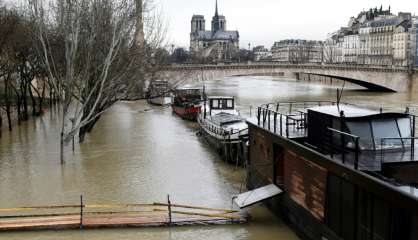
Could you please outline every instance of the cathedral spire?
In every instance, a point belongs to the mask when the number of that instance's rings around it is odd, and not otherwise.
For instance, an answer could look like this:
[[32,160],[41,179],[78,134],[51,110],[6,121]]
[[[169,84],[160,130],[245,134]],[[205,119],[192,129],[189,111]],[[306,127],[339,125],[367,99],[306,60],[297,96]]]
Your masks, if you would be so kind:
[[216,18],[218,15],[218,5],[217,0],[216,1],[215,14]]

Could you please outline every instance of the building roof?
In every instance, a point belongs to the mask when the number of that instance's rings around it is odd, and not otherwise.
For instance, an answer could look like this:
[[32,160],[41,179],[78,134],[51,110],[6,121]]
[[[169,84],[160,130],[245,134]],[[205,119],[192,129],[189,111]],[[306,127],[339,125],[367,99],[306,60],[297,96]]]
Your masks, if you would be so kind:
[[219,30],[215,32],[215,33],[211,31],[200,31],[196,32],[196,37],[200,40],[236,40],[239,38],[239,34],[238,31],[223,31]]
[[198,19],[204,18],[204,16],[202,15],[194,15],[193,14],[192,19],[200,18]]
[[412,27],[412,22],[409,20],[405,20],[403,21],[397,25],[397,27],[401,26],[406,30],[407,30]]
[[366,22],[362,27],[380,27],[389,26],[398,25],[401,21],[401,19],[396,17],[394,18],[387,18],[374,20]]
[[239,34],[238,31],[216,31],[212,38],[215,39],[237,39],[239,38]]

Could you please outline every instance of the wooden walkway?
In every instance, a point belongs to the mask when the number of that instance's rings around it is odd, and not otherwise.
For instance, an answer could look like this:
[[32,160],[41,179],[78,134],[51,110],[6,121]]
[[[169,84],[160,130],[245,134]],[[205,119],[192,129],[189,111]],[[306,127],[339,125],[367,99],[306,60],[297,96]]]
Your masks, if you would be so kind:
[[193,206],[173,204],[157,203],[151,204],[131,204],[109,205],[76,205],[25,207],[0,209],[0,231],[48,230],[69,229],[117,228],[128,227],[148,227],[169,226],[192,225],[225,224],[233,224],[246,222],[246,218],[240,212],[231,210]]

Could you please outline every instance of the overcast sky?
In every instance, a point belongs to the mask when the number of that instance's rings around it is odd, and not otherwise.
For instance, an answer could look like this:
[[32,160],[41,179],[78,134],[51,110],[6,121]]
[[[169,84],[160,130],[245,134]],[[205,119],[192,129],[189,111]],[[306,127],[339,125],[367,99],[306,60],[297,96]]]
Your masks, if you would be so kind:
[[[329,32],[337,31],[341,26],[346,26],[350,17],[356,15],[364,9],[368,9],[372,7],[383,5],[384,9],[391,5],[392,12],[396,12],[403,11],[407,12],[418,13],[418,0],[298,0],[218,0],[219,13],[226,17],[228,30],[238,30],[240,34],[240,46],[248,48],[248,42],[253,46],[256,45],[264,45],[269,48],[275,41],[288,38],[299,38],[317,40],[324,40]],[[215,8],[215,0],[156,0],[169,24],[170,39],[176,46],[189,47],[190,24],[192,14],[201,14],[205,16],[206,22],[206,29],[209,30],[211,19],[214,14]]]

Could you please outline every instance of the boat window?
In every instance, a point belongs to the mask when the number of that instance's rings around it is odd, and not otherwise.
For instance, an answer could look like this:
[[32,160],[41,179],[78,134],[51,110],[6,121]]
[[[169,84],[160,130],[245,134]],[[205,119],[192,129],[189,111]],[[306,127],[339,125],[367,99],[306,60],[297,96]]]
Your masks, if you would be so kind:
[[225,107],[229,108],[233,108],[233,100],[231,99],[232,100],[227,100],[227,106]]
[[399,148],[402,147],[402,141],[399,139],[387,139],[382,142],[382,139],[389,138],[400,138],[400,130],[399,130],[395,119],[377,119],[372,121],[373,131],[375,139],[376,147],[376,149],[381,149],[382,147],[385,149]]
[[360,149],[369,150],[374,150],[374,145],[369,121],[364,121],[360,122],[346,122],[346,124],[351,134],[355,135],[361,138],[359,140],[359,145]]
[[397,122],[400,130],[401,136],[403,138],[410,138],[411,136],[411,122],[410,118],[400,118],[396,120],[398,121]]
[[211,108],[219,108],[219,100],[215,99],[211,100],[212,102],[212,103],[211,106],[212,104]]

